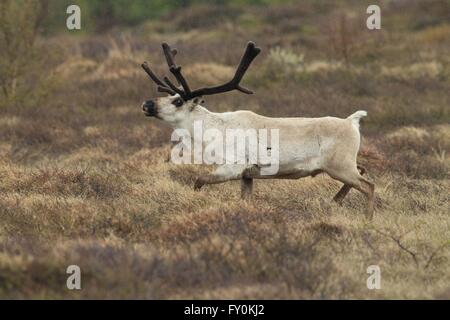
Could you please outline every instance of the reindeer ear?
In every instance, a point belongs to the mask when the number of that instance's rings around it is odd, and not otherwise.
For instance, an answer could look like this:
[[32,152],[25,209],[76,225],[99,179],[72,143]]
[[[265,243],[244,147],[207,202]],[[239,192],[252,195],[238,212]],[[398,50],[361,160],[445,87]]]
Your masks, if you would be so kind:
[[204,104],[205,101],[203,99],[199,98],[196,98],[193,100],[194,104]]

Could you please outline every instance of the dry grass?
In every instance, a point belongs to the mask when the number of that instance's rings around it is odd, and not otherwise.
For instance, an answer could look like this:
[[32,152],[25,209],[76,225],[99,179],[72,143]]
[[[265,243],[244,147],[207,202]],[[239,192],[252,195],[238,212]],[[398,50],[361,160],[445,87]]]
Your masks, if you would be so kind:
[[[448,57],[442,54],[442,36],[449,26],[424,26],[418,31],[399,18],[416,15],[415,6],[400,10],[392,7],[385,24],[397,25],[402,32],[389,34],[380,45],[367,41],[358,47],[360,33],[344,51],[342,59],[327,57],[327,36],[319,32],[329,16],[335,17],[341,11],[309,4],[294,9],[289,5],[274,8],[272,13],[256,8],[242,8],[221,16],[221,23],[211,20],[199,25],[196,17],[218,11],[216,7],[203,7],[184,16],[178,13],[175,25],[153,21],[152,34],[74,38],[62,36],[42,40],[65,47],[65,64],[57,63],[48,71],[59,79],[57,86],[44,103],[32,103],[1,109],[0,117],[0,298],[217,298],[221,299],[350,298],[368,299],[391,298],[450,298],[449,122]],[[363,139],[360,159],[377,185],[375,219],[369,223],[362,214],[365,201],[359,193],[351,191],[341,207],[330,201],[341,185],[325,176],[294,181],[257,181],[253,198],[247,202],[239,199],[239,182],[207,187],[196,193],[192,187],[195,176],[210,169],[200,166],[178,166],[167,162],[170,130],[160,122],[146,118],[141,114],[139,103],[157,93],[137,66],[144,59],[150,60],[159,74],[165,70],[157,43],[166,37],[181,49],[179,59],[195,84],[213,83],[227,78],[247,38],[254,39],[268,53],[270,48],[281,48],[261,56],[246,78],[247,84],[258,92],[254,97],[231,94],[207,99],[211,110],[251,109],[267,115],[286,116],[346,116],[356,109],[366,108],[370,115],[362,126]],[[66,267],[72,264],[80,265],[82,272],[82,291],[66,290]],[[368,290],[366,267],[375,264],[382,268],[382,290]],[[409,35],[428,44],[421,52],[407,51],[411,44]],[[244,21],[251,32],[247,35],[240,24],[233,26],[223,21]],[[300,31],[293,22],[300,18],[306,22]],[[368,54],[375,45],[378,56]],[[345,36],[353,36],[349,28]]]

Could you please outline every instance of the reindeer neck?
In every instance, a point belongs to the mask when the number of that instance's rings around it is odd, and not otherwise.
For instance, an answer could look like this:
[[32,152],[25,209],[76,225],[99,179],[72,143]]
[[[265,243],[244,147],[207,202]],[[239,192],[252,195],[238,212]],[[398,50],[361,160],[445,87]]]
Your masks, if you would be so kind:
[[176,130],[177,129],[187,129],[190,133],[193,129],[194,122],[203,122],[203,127],[207,127],[216,126],[220,122],[219,118],[219,114],[211,112],[205,108],[197,104],[191,112],[190,116],[174,126]]

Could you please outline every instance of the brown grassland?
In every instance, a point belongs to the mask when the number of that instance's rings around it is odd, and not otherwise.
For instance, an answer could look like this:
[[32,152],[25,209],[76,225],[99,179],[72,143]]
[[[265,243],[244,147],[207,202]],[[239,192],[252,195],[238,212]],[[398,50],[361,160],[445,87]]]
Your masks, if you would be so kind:
[[[389,1],[382,9],[382,30],[369,32],[365,26],[367,2],[359,1],[335,2],[309,1],[268,7],[219,7],[207,5],[171,12],[167,17],[130,28],[116,28],[104,34],[61,33],[37,38],[25,72],[17,75],[17,83],[0,93],[0,298],[130,298],[163,299],[195,298],[238,299],[335,299],[450,298],[450,218],[449,201],[450,179],[450,1]],[[248,109],[269,116],[346,116],[361,108],[368,111],[361,128],[363,138],[359,160],[377,186],[374,221],[367,221],[362,213],[366,199],[352,190],[341,207],[330,201],[341,185],[325,175],[293,181],[274,180],[256,181],[253,199],[241,201],[238,182],[208,186],[198,193],[193,190],[194,177],[210,168],[202,166],[181,166],[168,163],[171,129],[157,120],[144,117],[139,104],[158,94],[138,65],[147,59],[159,74],[167,73],[159,43],[166,41],[180,49],[178,60],[195,86],[218,83],[229,77],[248,39],[256,42],[263,50],[243,81],[257,93],[251,97],[235,92],[207,98],[207,106],[214,111]],[[66,290],[67,265],[80,265],[82,272],[82,291]],[[371,265],[381,266],[381,290],[368,290],[366,268]]]

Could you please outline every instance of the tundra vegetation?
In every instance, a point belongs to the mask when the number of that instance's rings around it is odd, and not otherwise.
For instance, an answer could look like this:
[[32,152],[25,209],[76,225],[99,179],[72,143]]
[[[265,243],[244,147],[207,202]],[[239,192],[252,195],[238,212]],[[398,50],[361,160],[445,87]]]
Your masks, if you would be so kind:
[[[98,1],[90,1],[86,13],[91,27],[78,32],[65,31],[64,8],[60,17],[54,14],[64,1],[4,0],[0,6],[0,298],[276,298],[362,298],[450,298],[450,158],[450,1],[390,1],[382,4],[382,30],[367,31],[365,1],[179,1],[150,1],[161,10],[149,10],[148,19],[142,18],[139,0],[132,6],[115,7],[124,1],[102,1],[106,6],[93,8]],[[377,186],[373,221],[368,221],[361,212],[365,202],[363,196],[352,189],[341,207],[330,200],[342,185],[324,175],[295,181],[275,180],[256,181],[253,198],[241,201],[238,182],[209,186],[196,193],[192,187],[196,177],[212,169],[201,165],[176,165],[168,162],[171,129],[157,120],[144,117],[140,106],[145,98],[158,95],[139,66],[147,59],[158,74],[166,74],[166,66],[160,53],[160,43],[167,42],[183,50],[178,59],[187,78],[197,87],[219,83],[229,79],[247,41],[253,40],[264,50],[242,81],[257,93],[251,96],[234,93],[207,97],[207,106],[214,111],[248,109],[267,116],[346,117],[361,108],[369,112],[361,125],[362,143],[359,160]],[[78,264],[82,272],[81,291],[66,289],[66,267]],[[381,268],[381,290],[367,290],[367,269],[372,264]],[[105,15],[114,19],[101,23],[94,19]]]

